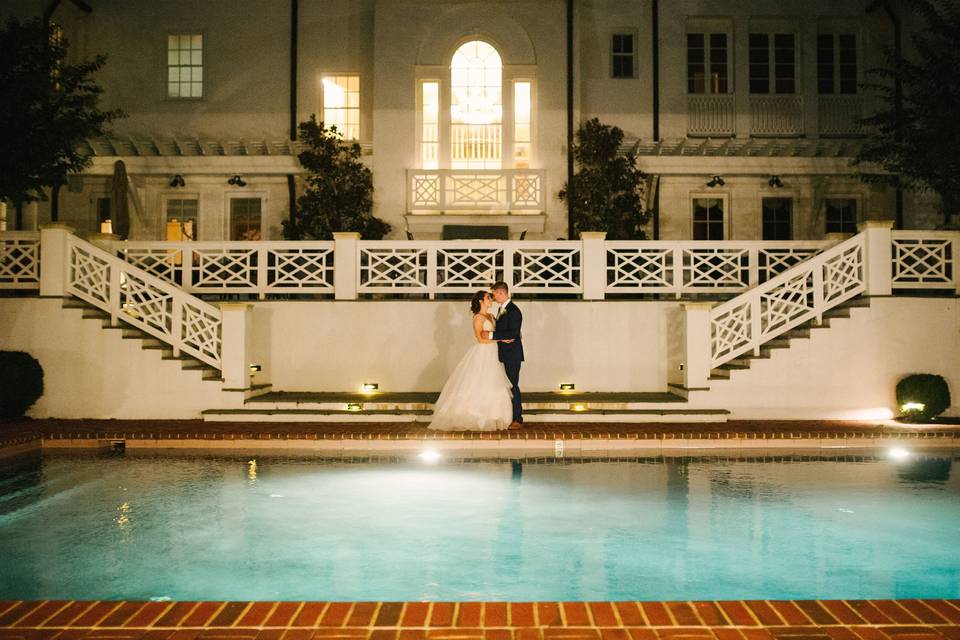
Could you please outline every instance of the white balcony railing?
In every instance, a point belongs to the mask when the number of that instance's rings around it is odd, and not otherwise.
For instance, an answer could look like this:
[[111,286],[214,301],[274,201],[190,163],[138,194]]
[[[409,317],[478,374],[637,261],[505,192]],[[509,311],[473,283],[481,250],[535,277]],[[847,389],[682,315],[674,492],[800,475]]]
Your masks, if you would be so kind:
[[858,136],[864,134],[864,129],[860,122],[863,115],[863,97],[859,95],[819,95],[818,100],[818,129],[821,136],[843,137],[848,136]]
[[769,280],[780,273],[810,258],[831,245],[828,241],[750,242],[725,241],[719,242],[649,242],[611,241],[606,243],[607,259],[607,277],[606,290],[608,294],[641,292],[646,293],[672,293],[679,298],[684,294],[723,293],[737,293]]
[[17,231],[0,233],[0,289],[38,289],[40,280],[40,236],[39,232]]
[[520,212],[540,212],[545,210],[545,171],[537,169],[492,169],[464,170],[442,169],[433,170],[417,169],[406,171],[407,210],[413,212],[438,212],[477,211],[493,213]]
[[735,111],[734,94],[714,94],[710,95],[689,95],[687,101],[687,132],[689,136],[700,137],[714,136],[718,137],[731,136],[735,135]]
[[803,101],[800,95],[750,95],[751,128],[750,133],[755,136],[786,137],[802,136],[804,132],[803,117]]
[[959,289],[957,268],[960,261],[960,233],[953,231],[893,231],[891,252],[892,264],[892,288],[897,289]]

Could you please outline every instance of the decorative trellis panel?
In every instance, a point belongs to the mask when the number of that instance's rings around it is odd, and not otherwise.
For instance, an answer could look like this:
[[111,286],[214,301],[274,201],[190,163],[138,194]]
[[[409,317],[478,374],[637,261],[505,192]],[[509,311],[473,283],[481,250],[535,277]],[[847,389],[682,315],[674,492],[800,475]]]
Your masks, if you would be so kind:
[[546,207],[546,192],[545,171],[541,169],[425,169],[407,171],[406,196],[408,211],[425,212],[482,212],[486,213],[531,212],[543,212]]
[[957,261],[960,256],[960,232],[928,232],[894,231],[892,242],[892,285],[894,289],[956,289],[958,280],[957,271]]
[[32,232],[1,232],[0,237],[0,289],[38,289],[40,278],[40,237],[38,233]]

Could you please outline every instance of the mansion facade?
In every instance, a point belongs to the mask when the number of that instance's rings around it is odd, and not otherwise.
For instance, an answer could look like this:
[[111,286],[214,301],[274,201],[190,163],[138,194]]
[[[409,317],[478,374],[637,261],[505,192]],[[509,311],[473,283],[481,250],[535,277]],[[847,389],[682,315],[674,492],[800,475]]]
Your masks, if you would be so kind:
[[[114,123],[110,138],[85,141],[94,164],[58,192],[58,219],[85,233],[109,229],[113,208],[112,182],[117,159],[124,163],[130,186],[130,238],[141,240],[276,240],[302,186],[294,127],[313,114],[360,144],[374,177],[375,214],[393,226],[389,238],[494,237],[567,238],[567,207],[557,196],[567,179],[569,133],[594,116],[625,131],[624,152],[633,150],[647,175],[646,198],[653,215],[649,236],[666,240],[807,240],[853,231],[866,219],[892,219],[905,228],[933,228],[941,220],[936,199],[863,182],[849,164],[865,134],[858,121],[876,106],[862,88],[868,70],[881,64],[881,49],[894,44],[894,23],[901,22],[908,42],[911,25],[907,9],[859,0],[805,0],[800,4],[769,0],[487,0],[482,2],[453,0],[90,0],[58,4],[50,19],[70,42],[70,57],[81,60],[103,52],[109,60],[96,79],[105,90],[101,108],[122,108],[129,116]],[[44,13],[49,0],[10,0],[3,13],[24,19]],[[27,206],[19,223],[26,229],[52,220],[50,201]],[[6,228],[16,226],[8,206]]]

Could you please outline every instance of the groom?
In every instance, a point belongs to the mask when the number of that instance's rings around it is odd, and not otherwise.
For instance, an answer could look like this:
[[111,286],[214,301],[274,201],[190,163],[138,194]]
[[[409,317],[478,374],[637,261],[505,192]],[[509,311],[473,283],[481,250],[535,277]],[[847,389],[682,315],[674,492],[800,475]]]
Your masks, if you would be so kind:
[[487,332],[487,338],[493,340],[512,340],[512,342],[497,342],[499,359],[503,364],[506,374],[512,386],[512,404],[513,420],[509,429],[520,429],[523,423],[521,393],[519,387],[519,375],[524,356],[521,336],[522,318],[522,313],[510,299],[507,284],[503,282],[496,282],[491,289],[492,296],[499,306],[495,331]]

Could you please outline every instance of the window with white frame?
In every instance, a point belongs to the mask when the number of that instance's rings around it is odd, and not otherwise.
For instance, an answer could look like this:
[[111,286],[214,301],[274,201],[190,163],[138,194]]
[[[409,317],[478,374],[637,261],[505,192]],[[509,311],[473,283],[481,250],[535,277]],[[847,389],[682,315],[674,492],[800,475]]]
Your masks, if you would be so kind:
[[456,50],[451,61],[451,95],[450,120],[451,166],[455,169],[500,169],[502,159],[502,63],[500,55],[494,47],[483,41],[475,40],[464,43]]
[[853,33],[820,33],[817,37],[817,68],[818,94],[856,94],[858,89],[858,61],[857,36]]
[[728,50],[729,42],[728,34],[724,32],[687,32],[687,68],[688,94],[723,94],[730,93],[730,75]]
[[195,99],[203,97],[203,34],[174,34],[168,35],[167,46],[167,98],[182,99]]
[[440,102],[439,81],[423,81],[420,85],[420,97],[421,109],[420,154],[421,167],[425,169],[439,169],[439,130]]
[[329,75],[322,77],[323,122],[327,128],[333,126],[348,140],[360,140],[360,75]]
[[635,78],[635,58],[636,54],[635,37],[633,33],[622,32],[613,34],[611,40],[611,77],[616,78]]
[[751,94],[792,94],[797,92],[795,36],[793,33],[750,33],[748,37],[749,53],[749,88]]
[[532,149],[532,108],[531,83],[527,81],[517,81],[513,82],[514,102],[514,137],[513,141],[514,163],[514,168],[529,168],[531,163]]
[[197,240],[198,216],[198,198],[171,198],[166,200],[165,212],[166,218],[166,228],[165,232],[167,241]]

